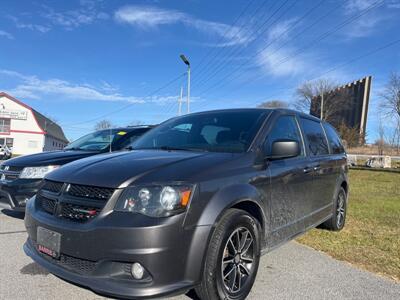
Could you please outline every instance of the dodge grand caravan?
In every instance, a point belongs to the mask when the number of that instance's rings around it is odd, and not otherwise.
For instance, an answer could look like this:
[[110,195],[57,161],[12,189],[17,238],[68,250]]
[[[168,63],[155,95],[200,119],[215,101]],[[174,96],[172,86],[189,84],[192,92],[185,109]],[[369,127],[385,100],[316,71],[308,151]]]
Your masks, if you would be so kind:
[[0,201],[6,204],[10,209],[18,211],[24,211],[26,202],[30,198],[37,193],[40,184],[44,175],[62,165],[79,159],[107,152],[118,151],[123,149],[128,146],[138,137],[150,129],[152,126],[139,126],[135,127],[130,127],[101,130],[91,133],[80,138],[70,144],[62,150],[45,152],[18,157],[4,162],[0,165]]
[[47,175],[37,195],[28,201],[25,222],[29,237],[24,246],[25,253],[49,271],[70,282],[87,287],[100,294],[121,298],[144,298],[183,293],[194,288],[200,299],[245,299],[255,280],[261,255],[306,231],[320,225],[331,230],[341,230],[345,224],[348,188],[346,156],[340,140],[332,126],[313,117],[290,110],[237,109],[197,113],[171,119],[145,134],[134,143],[134,151],[96,156],[70,163]]

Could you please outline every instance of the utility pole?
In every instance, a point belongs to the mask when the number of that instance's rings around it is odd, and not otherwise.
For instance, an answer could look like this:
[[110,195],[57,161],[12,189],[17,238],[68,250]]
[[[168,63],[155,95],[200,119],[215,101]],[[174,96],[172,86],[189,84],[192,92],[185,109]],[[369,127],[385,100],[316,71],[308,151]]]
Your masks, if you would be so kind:
[[185,55],[181,54],[180,57],[184,63],[188,66],[187,73],[188,80],[187,87],[187,113],[190,113],[190,77],[191,73],[190,64],[189,60],[187,59]]
[[112,129],[110,125],[109,131],[109,135],[110,139],[108,140],[110,140],[109,151],[111,154],[112,150],[112,139],[113,141],[112,136]]
[[187,99],[187,113],[190,113],[190,88],[191,74],[190,63],[188,66],[188,72],[187,70],[188,78],[188,82]]
[[183,96],[183,86],[181,86],[180,95],[180,97],[178,101],[179,102],[178,105],[178,116],[181,116],[182,112],[182,108]]
[[321,96],[321,106],[320,115],[320,119],[323,120],[323,116],[324,102],[324,94],[322,91]]

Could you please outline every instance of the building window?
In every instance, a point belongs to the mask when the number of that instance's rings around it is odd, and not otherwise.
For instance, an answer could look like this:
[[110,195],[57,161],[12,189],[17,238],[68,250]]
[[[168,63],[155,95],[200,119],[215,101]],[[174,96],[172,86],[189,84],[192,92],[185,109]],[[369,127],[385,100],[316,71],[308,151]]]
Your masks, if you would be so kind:
[[10,132],[10,125],[11,119],[4,118],[0,118],[0,133],[5,133],[9,134]]
[[38,142],[36,141],[28,141],[28,148],[37,148],[38,146]]
[[10,150],[13,148],[13,143],[14,139],[12,138],[6,138],[6,144]]

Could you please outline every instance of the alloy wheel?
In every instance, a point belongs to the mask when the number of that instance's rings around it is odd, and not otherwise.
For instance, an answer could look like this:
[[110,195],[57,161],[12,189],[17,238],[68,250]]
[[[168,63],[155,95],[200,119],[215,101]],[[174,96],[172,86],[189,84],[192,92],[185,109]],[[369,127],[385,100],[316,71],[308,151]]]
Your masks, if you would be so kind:
[[246,283],[253,271],[253,262],[255,257],[254,238],[251,232],[246,227],[241,227],[236,229],[230,236],[224,248],[221,266],[222,279],[224,286],[228,293],[233,294],[240,292],[242,288]]
[[337,227],[339,228],[341,227],[344,221],[345,215],[345,198],[343,194],[344,193],[340,193],[338,198],[337,211],[336,209],[337,219],[336,217]]

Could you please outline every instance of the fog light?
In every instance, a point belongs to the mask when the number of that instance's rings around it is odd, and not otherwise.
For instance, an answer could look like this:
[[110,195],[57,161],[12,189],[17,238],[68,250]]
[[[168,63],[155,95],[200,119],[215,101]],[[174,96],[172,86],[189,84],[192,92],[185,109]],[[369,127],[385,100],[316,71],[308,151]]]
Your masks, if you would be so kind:
[[29,199],[28,197],[22,196],[16,196],[16,199],[19,205],[26,204]]
[[132,276],[136,279],[142,279],[144,274],[144,270],[143,266],[139,263],[134,263],[132,266],[131,270]]

